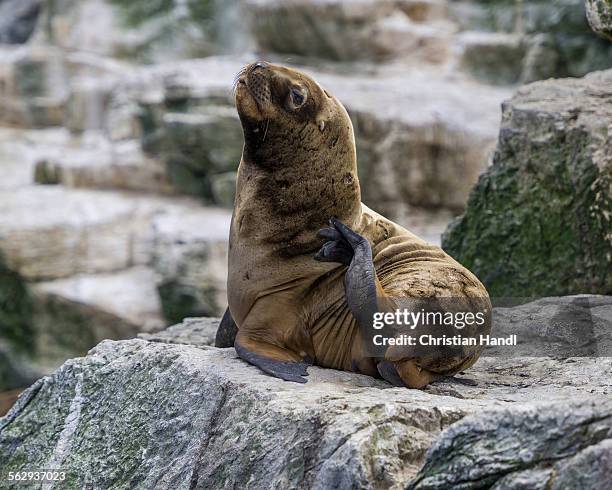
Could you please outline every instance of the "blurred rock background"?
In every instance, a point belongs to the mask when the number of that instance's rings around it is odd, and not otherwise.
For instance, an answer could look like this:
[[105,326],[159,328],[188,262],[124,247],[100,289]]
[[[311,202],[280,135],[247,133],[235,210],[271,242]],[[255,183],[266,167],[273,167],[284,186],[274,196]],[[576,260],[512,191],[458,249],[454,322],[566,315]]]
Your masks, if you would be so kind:
[[[242,137],[230,90],[233,76],[245,63],[261,58],[303,68],[344,101],[355,126],[364,203],[437,244],[450,220],[465,211],[469,192],[490,163],[500,128],[501,106],[523,84],[549,78],[576,77],[612,67],[612,43],[590,30],[583,0],[291,0],[0,0],[0,283],[0,392],[22,387],[70,357],[81,355],[104,338],[131,338],[138,332],[159,330],[186,317],[218,315],[225,309],[226,245]],[[473,197],[465,215],[448,230],[444,247],[479,273],[496,294],[523,296],[579,292],[612,293],[610,263],[610,149],[609,138],[612,77],[609,71],[573,85],[555,81],[525,89],[533,106],[523,114],[507,104],[495,162],[507,162],[501,182],[484,175],[476,189],[507,189],[506,197]],[[540,267],[534,283],[527,267],[555,249],[541,244],[566,227],[565,219],[578,223],[562,242],[575,251],[547,264],[560,272],[550,280]],[[530,171],[516,167],[531,158],[530,147],[538,152],[543,175],[536,202],[557,196],[547,207],[530,210]],[[545,235],[519,241],[531,259],[513,261],[512,241],[535,217],[550,225]],[[539,102],[556,97],[560,90],[574,106],[548,104],[550,138],[538,132]],[[584,279],[557,289],[572,277],[575,256],[586,256]],[[573,164],[574,141],[585,149],[582,167]],[[507,259],[491,279],[486,272],[501,256]],[[560,192],[550,194],[558,175],[565,175]],[[586,233],[592,240],[573,241],[572,234]],[[519,283],[511,283],[512,271],[523,270]],[[494,223],[507,223],[499,240]],[[479,264],[480,236],[487,260]],[[577,132],[586,136],[575,140],[566,136]],[[590,14],[592,24],[602,19]]]

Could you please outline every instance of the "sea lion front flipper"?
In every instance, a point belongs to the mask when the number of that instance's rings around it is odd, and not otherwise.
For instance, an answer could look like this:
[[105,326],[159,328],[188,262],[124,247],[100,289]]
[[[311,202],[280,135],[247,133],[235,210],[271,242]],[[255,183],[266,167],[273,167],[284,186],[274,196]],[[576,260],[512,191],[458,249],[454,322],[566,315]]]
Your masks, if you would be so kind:
[[238,328],[230,312],[229,308],[227,308],[218,328],[215,339],[215,347],[226,348],[234,346],[235,339],[238,332]]
[[318,236],[329,240],[323,246],[315,256],[315,260],[326,262],[337,262],[348,266],[344,279],[345,291],[349,308],[361,328],[369,331],[375,314],[379,310],[378,306],[377,295],[385,296],[377,277],[373,262],[371,246],[367,239],[354,231],[337,219],[333,218],[330,221],[330,228],[325,228],[319,231]]
[[308,376],[307,368],[312,364],[301,359],[296,355],[287,350],[274,345],[252,340],[244,337],[239,334],[236,338],[234,345],[237,354],[245,361],[256,366],[266,373],[289,382],[305,383],[308,381],[302,376]]

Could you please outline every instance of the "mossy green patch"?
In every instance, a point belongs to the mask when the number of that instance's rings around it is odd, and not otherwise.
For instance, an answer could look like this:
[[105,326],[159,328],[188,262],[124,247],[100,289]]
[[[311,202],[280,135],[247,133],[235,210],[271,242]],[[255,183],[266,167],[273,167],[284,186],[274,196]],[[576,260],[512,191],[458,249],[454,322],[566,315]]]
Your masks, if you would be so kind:
[[549,113],[545,111],[518,111],[519,113],[511,114],[512,109],[507,110],[507,117],[502,127],[493,165],[481,176],[470,197],[465,214],[449,226],[443,238],[443,248],[477,275],[487,287],[491,295],[499,297],[518,296],[544,296],[583,293],[612,294],[611,238],[612,234],[610,188],[612,181],[612,167],[597,160],[597,152],[602,143],[600,136],[584,126],[575,124],[576,115]]

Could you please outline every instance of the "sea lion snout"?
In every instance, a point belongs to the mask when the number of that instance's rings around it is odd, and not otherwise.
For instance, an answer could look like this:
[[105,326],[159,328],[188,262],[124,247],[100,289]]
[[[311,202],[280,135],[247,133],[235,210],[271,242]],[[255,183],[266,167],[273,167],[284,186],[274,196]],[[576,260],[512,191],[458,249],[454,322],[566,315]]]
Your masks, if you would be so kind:
[[257,61],[246,66],[237,74],[235,82],[235,91],[236,103],[239,114],[251,119],[260,120],[264,118],[270,111],[270,105],[272,100],[271,93],[271,79],[273,75],[270,64],[263,61]]
[[268,64],[266,62],[258,61],[248,66],[246,71],[245,82],[249,91],[256,101],[259,107],[263,108],[271,102],[271,96],[270,79],[272,74]]

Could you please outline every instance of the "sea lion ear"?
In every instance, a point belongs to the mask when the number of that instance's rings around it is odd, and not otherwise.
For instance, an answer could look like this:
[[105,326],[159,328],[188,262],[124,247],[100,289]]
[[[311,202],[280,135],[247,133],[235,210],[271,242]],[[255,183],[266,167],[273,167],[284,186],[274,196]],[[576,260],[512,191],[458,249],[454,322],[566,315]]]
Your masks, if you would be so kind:
[[322,119],[318,121],[318,127],[321,132],[323,132],[325,128],[325,120]]

